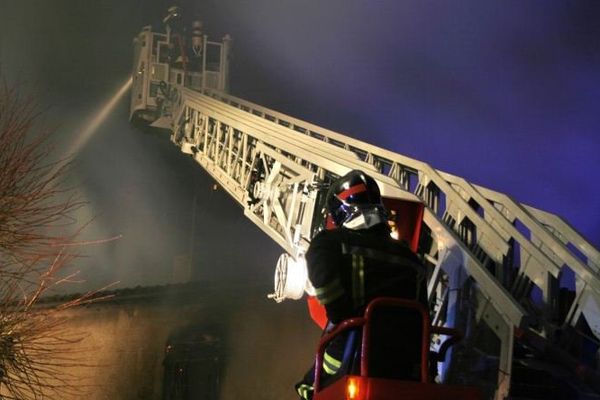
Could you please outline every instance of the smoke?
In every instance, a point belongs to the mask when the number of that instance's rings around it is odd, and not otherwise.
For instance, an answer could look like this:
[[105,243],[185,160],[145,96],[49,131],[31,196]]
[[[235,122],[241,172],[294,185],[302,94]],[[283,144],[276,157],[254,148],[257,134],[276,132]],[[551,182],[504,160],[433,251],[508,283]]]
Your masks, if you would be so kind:
[[93,216],[93,220],[85,232],[85,239],[120,236],[120,240],[84,249],[87,257],[80,262],[90,283],[103,284],[118,281],[121,287],[141,285],[146,286],[180,282],[188,280],[220,280],[225,279],[270,282],[279,249],[244,217],[241,208],[222,190],[213,191],[213,180],[191,159],[170,142],[168,132],[149,133],[127,126],[127,107],[121,107],[97,132],[81,150],[77,159],[76,179],[90,205],[86,215],[81,215],[82,220]]
[[82,223],[90,221],[80,239],[84,241],[120,236],[119,240],[80,248],[83,255],[73,265],[85,282],[64,290],[81,291],[119,281],[120,287],[157,285],[188,280],[243,280],[270,282],[280,249],[244,218],[241,208],[221,190],[213,191],[213,180],[192,160],[169,141],[168,132],[144,132],[128,124],[128,82],[123,83],[123,77],[128,75],[132,56],[131,40],[141,27],[151,21],[141,19],[139,11],[143,5],[143,14],[157,16],[165,10],[162,4],[125,3],[82,5],[66,2],[44,3],[25,1],[18,4],[2,3],[0,17],[0,60],[4,77],[24,83],[36,96],[44,112],[38,124],[41,129],[55,129],[54,141],[57,146],[57,157],[75,155],[71,183],[89,205],[77,213],[77,220]]

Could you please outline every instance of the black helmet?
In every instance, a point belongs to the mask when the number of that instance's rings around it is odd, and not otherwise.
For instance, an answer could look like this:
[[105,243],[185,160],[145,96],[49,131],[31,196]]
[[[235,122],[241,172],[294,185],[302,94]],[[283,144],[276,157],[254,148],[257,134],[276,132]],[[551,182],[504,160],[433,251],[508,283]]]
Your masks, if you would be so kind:
[[335,225],[339,227],[360,215],[370,214],[371,215],[376,214],[381,222],[385,221],[385,210],[382,203],[379,188],[374,179],[363,172],[359,170],[352,170],[331,185],[327,194],[326,205],[327,212],[330,214]]

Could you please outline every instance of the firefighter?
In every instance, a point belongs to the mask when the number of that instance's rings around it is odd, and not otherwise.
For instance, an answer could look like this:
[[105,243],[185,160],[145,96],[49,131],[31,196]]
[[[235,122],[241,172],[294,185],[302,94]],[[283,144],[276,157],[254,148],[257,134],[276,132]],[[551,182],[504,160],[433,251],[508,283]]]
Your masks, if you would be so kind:
[[[346,319],[363,315],[367,304],[376,297],[399,297],[426,303],[426,285],[425,268],[419,259],[409,248],[407,244],[392,238],[387,220],[387,213],[382,203],[379,189],[374,179],[361,171],[353,170],[332,184],[327,194],[325,211],[335,228],[322,230],[314,237],[306,254],[309,278],[315,289],[318,301],[325,307],[328,320],[324,333],[330,332],[335,325]],[[325,351],[323,363],[324,374],[335,375],[341,367],[346,336],[340,336],[332,341]],[[314,366],[296,386],[297,393],[304,399],[312,399],[314,375]]]

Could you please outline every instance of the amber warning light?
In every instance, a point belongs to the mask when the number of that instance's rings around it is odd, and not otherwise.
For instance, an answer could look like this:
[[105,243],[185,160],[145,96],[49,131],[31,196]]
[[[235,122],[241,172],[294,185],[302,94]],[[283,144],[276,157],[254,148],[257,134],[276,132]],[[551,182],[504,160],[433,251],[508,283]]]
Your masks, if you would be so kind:
[[365,388],[361,383],[361,379],[358,377],[349,377],[346,384],[346,400],[360,400],[364,399],[363,392]]

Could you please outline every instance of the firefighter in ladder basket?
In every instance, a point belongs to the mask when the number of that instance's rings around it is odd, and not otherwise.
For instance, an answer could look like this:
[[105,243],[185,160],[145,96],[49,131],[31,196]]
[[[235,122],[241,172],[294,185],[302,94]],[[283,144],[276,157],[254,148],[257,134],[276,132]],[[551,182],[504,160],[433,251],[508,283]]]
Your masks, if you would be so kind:
[[[309,278],[316,291],[317,300],[325,307],[328,323],[324,333],[330,332],[335,325],[346,319],[363,315],[366,305],[376,297],[397,297],[419,301],[426,306],[426,277],[424,265],[405,243],[392,238],[387,221],[387,213],[382,203],[379,187],[373,178],[361,171],[353,170],[332,184],[327,194],[325,212],[335,228],[322,230],[313,239],[306,255]],[[346,337],[342,335],[332,341],[324,354],[323,369],[325,374],[334,376],[340,368]],[[314,366],[295,387],[301,399],[311,399],[313,394]]]

